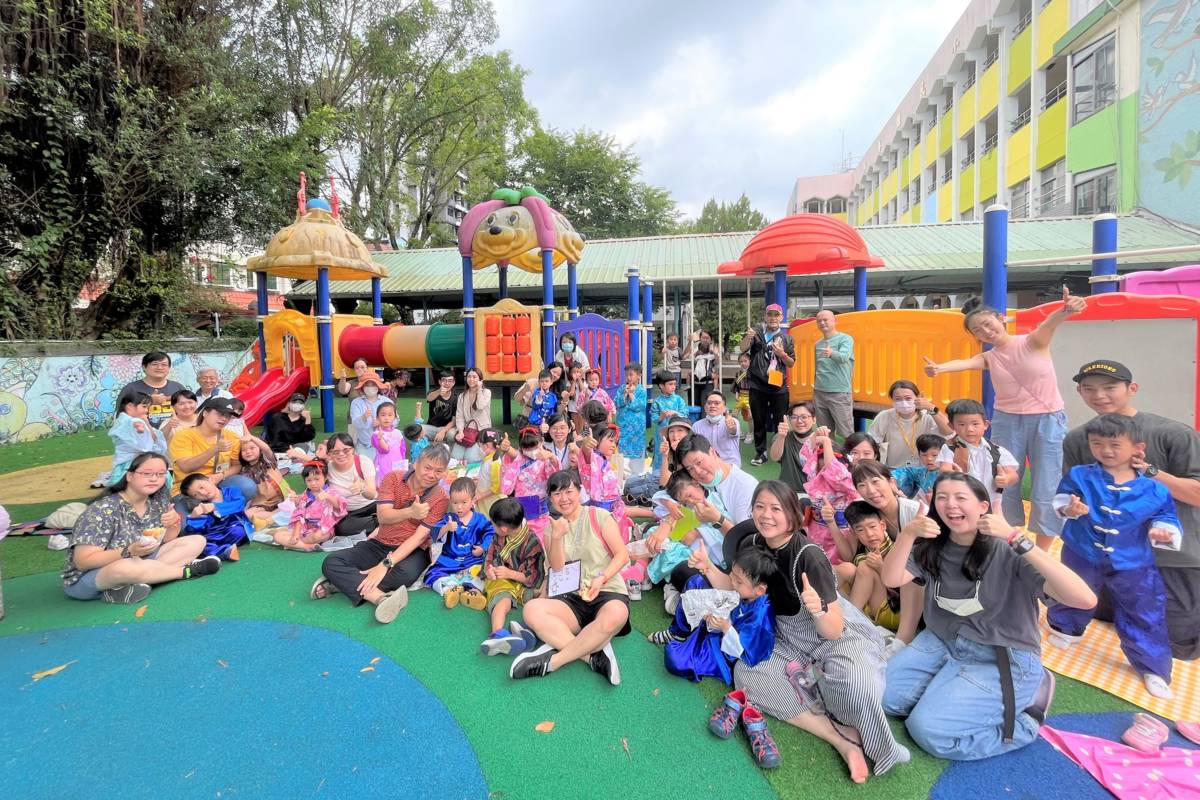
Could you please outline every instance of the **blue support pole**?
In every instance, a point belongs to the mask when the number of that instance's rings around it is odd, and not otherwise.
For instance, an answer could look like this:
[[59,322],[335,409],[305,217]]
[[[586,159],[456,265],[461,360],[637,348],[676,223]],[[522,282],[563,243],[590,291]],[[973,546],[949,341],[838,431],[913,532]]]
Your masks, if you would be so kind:
[[463,284],[463,316],[465,340],[465,364],[468,369],[475,366],[475,316],[472,260],[470,255],[462,256]]
[[[1009,211],[1005,206],[997,204],[986,208],[984,215],[983,271],[983,303],[1007,315],[1007,228],[1009,217]],[[995,394],[990,377],[990,371],[983,371],[983,395],[982,400],[990,420],[993,411]]]
[[265,336],[265,321],[269,313],[269,303],[267,287],[267,273],[260,270],[257,274],[256,288],[257,292],[256,312],[259,352],[259,365],[261,373],[265,374],[266,370],[267,356]]
[[640,307],[641,291],[638,266],[634,265],[627,268],[626,273],[628,281],[628,303],[629,307],[627,328],[628,350],[628,362],[640,362],[641,355]]
[[863,266],[854,267],[854,311],[867,311],[867,268]]
[[542,262],[543,286],[543,361],[548,364],[553,358],[555,351],[554,343],[555,337],[554,307],[553,266],[553,250],[547,248],[541,252]]
[[573,319],[578,318],[577,277],[577,264],[568,261],[568,318]]
[[[1118,221],[1116,215],[1109,213],[1093,217],[1092,232],[1092,253],[1117,252]],[[1092,276],[1117,276],[1117,262],[1115,257],[1096,260],[1092,262]],[[1095,282],[1091,284],[1091,294],[1115,292],[1119,288],[1116,280],[1111,281]]]
[[774,298],[773,302],[779,305],[783,311],[785,324],[787,320],[788,301],[787,294],[787,274],[786,267],[777,267],[773,270],[774,278]]
[[652,366],[653,334],[653,285],[651,281],[642,282],[643,301],[641,305],[642,325],[641,333],[643,342],[642,352],[643,368],[643,382],[648,385],[651,380],[650,370]]
[[508,296],[508,262],[501,260],[498,264],[498,294],[500,299],[506,299]]
[[373,321],[374,325],[383,325],[382,312],[381,278],[377,277],[371,278],[372,293],[373,315]]
[[320,361],[320,379],[319,390],[323,429],[324,433],[332,433],[334,429],[334,410],[332,360],[329,275],[327,267],[319,267],[317,278],[317,314],[316,318]]

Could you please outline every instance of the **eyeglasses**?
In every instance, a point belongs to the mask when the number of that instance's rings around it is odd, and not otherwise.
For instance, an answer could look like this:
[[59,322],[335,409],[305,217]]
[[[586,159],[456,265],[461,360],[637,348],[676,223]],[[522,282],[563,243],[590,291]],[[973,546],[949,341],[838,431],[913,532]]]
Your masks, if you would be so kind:
[[789,419],[794,421],[801,422],[814,419],[811,415],[804,414],[806,415],[790,415]]
[[164,471],[152,472],[134,471],[134,474],[150,479],[164,479],[167,473]]
[[344,455],[349,454],[354,452],[352,448],[344,448],[340,449],[335,449],[329,450],[329,455]]

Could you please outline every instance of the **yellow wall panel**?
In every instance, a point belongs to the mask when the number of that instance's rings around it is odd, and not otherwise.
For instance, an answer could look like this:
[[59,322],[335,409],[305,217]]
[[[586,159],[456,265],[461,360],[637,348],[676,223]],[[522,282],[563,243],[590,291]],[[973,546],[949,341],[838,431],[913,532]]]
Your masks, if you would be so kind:
[[910,180],[910,162],[912,154],[911,152],[901,160],[899,168],[899,177],[900,181],[903,185],[907,185]]
[[1031,132],[1032,126],[1027,124],[1007,139],[1006,186],[1010,187],[1023,180],[1029,178],[1031,173],[1030,152]]
[[924,152],[923,167],[927,168],[933,164],[939,154],[937,138],[937,129],[936,128],[926,131],[924,142]]
[[1060,99],[1038,116],[1038,132],[1036,154],[1036,165],[1039,170],[1064,157],[1066,153],[1067,121],[1068,104],[1065,97]]
[[993,198],[997,193],[997,188],[999,180],[998,171],[998,150],[994,149],[979,158],[978,166],[979,195],[981,199]]
[[1037,22],[1036,64],[1040,69],[1052,58],[1055,44],[1069,30],[1069,0],[1052,0],[1039,11]]
[[957,137],[962,138],[972,131],[977,120],[976,107],[977,86],[973,85],[964,92],[957,105]]
[[848,215],[845,213],[834,213],[829,215],[844,222],[848,222]]
[[911,209],[907,210],[900,215],[898,220],[899,224],[909,224],[911,221]]
[[960,214],[974,206],[974,193],[975,185],[976,165],[974,164],[960,171],[957,177],[958,193],[958,209]]
[[940,186],[938,190],[937,207],[937,222],[946,222],[952,219],[953,206],[952,181],[948,181]]
[[1026,27],[1012,42],[1009,53],[1007,84],[1007,93],[1011,95],[1024,83],[1030,78],[1032,71],[1032,58],[1031,47],[1032,27]]
[[978,99],[978,114],[980,119],[985,117],[998,106],[999,94],[999,61],[997,60],[985,70],[978,83],[979,88]]
[[953,142],[953,129],[952,124],[953,108],[943,116],[938,125],[938,136],[939,144],[938,151],[939,155],[949,149]]

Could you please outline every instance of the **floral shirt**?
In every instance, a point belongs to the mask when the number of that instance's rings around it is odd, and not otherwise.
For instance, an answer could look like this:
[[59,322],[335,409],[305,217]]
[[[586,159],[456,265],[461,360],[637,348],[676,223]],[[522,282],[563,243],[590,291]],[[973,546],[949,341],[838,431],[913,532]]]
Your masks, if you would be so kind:
[[578,406],[582,408],[587,402],[594,401],[598,402],[603,405],[609,416],[611,418],[615,412],[614,402],[607,392],[602,387],[597,387],[595,391],[588,390],[585,386],[583,391],[579,396],[581,401]]
[[141,537],[145,528],[162,527],[161,516],[170,509],[169,496],[165,488],[149,498],[145,515],[140,517],[132,506],[118,494],[106,495],[89,504],[76,523],[62,576],[63,586],[70,586],[76,583],[85,571],[76,567],[74,559],[75,547],[82,545],[92,545],[107,550],[121,550]]
[[616,395],[615,404],[617,413],[616,421],[620,429],[619,451],[626,457],[639,458],[644,457],[646,442],[646,421],[645,416],[647,399],[645,387],[639,384],[635,386],[631,399],[623,386]]
[[805,484],[805,490],[813,504],[813,515],[807,530],[809,538],[820,545],[834,566],[842,562],[832,535],[820,514],[821,505],[828,503],[834,507],[839,527],[843,528],[847,526],[843,513],[849,503],[859,499],[853,480],[846,465],[835,457],[818,469],[817,449],[807,440],[801,449],[805,472],[809,477]]
[[323,542],[333,538],[335,525],[347,514],[347,501],[337,489],[327,486],[325,490],[328,500],[320,500],[309,490],[295,497],[295,508],[289,521],[289,526],[301,525],[300,534],[304,541],[312,543]]
[[[618,470],[603,456],[595,450],[581,451],[578,460],[578,469],[583,487],[589,499],[588,504],[597,506],[609,511],[617,522],[623,537],[627,540],[632,524],[627,515],[625,505],[622,498],[623,486]],[[591,455],[587,458],[583,457],[585,452]]]

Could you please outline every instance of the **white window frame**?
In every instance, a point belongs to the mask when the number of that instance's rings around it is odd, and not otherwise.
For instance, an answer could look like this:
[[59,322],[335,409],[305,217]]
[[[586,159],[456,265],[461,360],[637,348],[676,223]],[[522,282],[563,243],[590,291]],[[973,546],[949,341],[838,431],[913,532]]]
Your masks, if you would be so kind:
[[[1073,56],[1070,65],[1070,88],[1072,124],[1078,124],[1117,102],[1119,73],[1119,66],[1117,60],[1117,41],[1116,32],[1114,31]],[[1088,62],[1099,57],[1100,52],[1111,46],[1112,50],[1111,69],[1111,84],[1101,83],[1095,73],[1095,66],[1098,61],[1094,62],[1092,67],[1093,75],[1091,87],[1092,102],[1091,109],[1081,115],[1079,105],[1081,99],[1079,86],[1076,76],[1079,70]],[[1098,90],[1102,87],[1110,87],[1104,97],[1097,99]]]
[[[1117,183],[1117,170],[1116,165],[1110,165],[1075,175],[1072,182],[1073,189],[1071,207],[1076,215],[1092,216],[1102,213],[1116,213],[1119,200],[1119,187]],[[1090,210],[1080,210],[1078,205],[1081,189],[1090,183],[1095,183],[1098,191],[1101,180],[1108,178],[1111,195],[1111,206],[1107,208],[1096,207]]]

